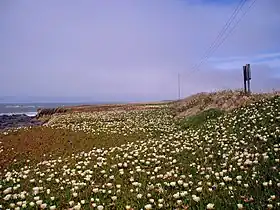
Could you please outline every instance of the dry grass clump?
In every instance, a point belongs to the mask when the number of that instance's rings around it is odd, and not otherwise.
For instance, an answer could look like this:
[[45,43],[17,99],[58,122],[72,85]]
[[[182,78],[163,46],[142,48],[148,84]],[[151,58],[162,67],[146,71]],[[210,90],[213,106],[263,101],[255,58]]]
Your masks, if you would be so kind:
[[174,110],[178,118],[179,117],[185,117],[197,114],[203,111],[210,109],[218,109],[222,110],[227,111],[253,103],[258,101],[262,99],[270,98],[277,95],[280,95],[280,92],[266,93],[253,93],[249,95],[244,93],[242,90],[224,90],[216,92],[208,93],[204,93],[206,92],[196,94],[181,100],[174,102],[171,106]]

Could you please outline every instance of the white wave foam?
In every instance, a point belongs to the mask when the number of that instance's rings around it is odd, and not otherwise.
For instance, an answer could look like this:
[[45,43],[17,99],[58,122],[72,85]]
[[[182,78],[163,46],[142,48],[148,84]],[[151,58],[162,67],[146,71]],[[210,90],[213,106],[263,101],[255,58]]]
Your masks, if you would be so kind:
[[32,105],[6,105],[5,108],[36,108],[36,106]]
[[12,112],[8,113],[0,113],[0,116],[6,115],[10,115],[8,116],[13,115],[19,115],[24,114],[28,116],[32,117],[37,115],[37,112],[18,112],[10,113]]
[[20,108],[20,105],[6,105],[5,108]]
[[22,108],[36,108],[36,106],[32,105],[24,106],[23,104]]

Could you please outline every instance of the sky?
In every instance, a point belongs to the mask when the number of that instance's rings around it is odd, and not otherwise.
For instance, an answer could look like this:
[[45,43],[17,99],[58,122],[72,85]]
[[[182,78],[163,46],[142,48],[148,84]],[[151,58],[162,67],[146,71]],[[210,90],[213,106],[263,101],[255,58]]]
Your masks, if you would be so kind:
[[[69,101],[73,102],[84,101],[100,102],[129,101],[150,101],[178,99],[178,74],[180,74],[181,92],[181,98],[200,92],[206,92],[224,89],[238,89],[243,87],[242,66],[247,63],[251,63],[252,75],[252,91],[258,92],[270,91],[280,89],[280,0],[258,0],[241,20],[223,43],[197,68],[193,68],[199,63],[238,4],[239,0],[123,0],[116,1],[110,0],[85,0],[81,1],[67,0],[57,1],[53,0],[45,1],[32,0],[28,1],[20,1],[0,0],[0,101],[10,100],[25,101]],[[247,0],[246,4],[237,17],[238,20],[253,0]]]

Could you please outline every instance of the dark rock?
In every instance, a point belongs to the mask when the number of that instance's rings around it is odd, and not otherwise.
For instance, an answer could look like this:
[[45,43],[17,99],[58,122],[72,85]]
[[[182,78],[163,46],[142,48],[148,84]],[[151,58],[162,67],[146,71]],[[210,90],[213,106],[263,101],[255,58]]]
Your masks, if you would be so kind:
[[35,119],[37,118],[26,116],[28,115],[23,114],[20,114],[16,115],[4,115],[0,116],[0,130],[8,129],[13,128],[31,126],[38,126],[42,125],[42,122],[41,122]]

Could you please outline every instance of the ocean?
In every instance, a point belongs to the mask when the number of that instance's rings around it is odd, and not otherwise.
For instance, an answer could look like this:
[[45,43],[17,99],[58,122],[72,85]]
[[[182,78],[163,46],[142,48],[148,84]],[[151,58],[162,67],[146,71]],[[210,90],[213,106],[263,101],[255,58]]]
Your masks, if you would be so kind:
[[26,103],[22,104],[18,103],[10,103],[4,104],[6,103],[0,103],[0,115],[6,115],[21,114],[25,114],[28,116],[34,116],[37,114],[37,110],[40,108],[54,108],[58,107],[67,106],[80,105],[80,103],[32,103],[28,104]]

